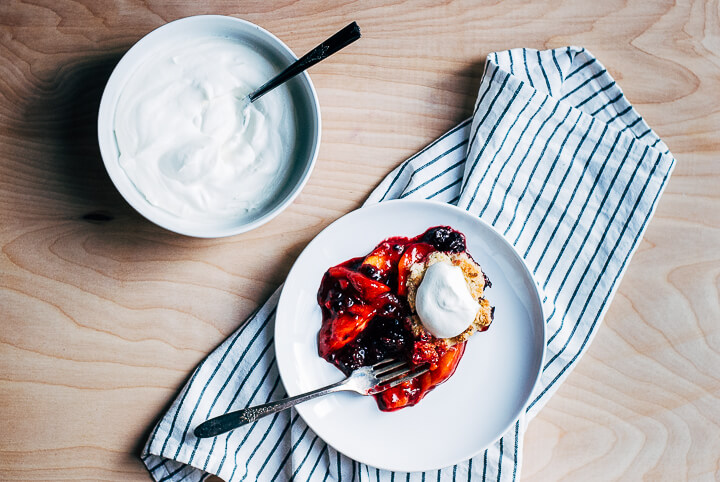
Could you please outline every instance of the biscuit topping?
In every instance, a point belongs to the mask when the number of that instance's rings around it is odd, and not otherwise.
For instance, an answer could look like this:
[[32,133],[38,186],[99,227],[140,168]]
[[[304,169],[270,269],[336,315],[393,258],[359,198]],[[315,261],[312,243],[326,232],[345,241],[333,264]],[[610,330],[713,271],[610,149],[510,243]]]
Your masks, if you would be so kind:
[[480,307],[479,303],[475,300],[469,290],[461,268],[446,262],[438,262],[428,267],[417,291],[416,300],[417,313],[424,327],[436,338],[451,338],[459,335],[465,331],[473,322]]

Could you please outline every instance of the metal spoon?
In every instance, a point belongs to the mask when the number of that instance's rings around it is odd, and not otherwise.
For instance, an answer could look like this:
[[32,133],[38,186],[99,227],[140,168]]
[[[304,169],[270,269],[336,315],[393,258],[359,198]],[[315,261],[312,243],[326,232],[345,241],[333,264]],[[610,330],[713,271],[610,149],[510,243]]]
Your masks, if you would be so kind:
[[246,101],[248,104],[253,102],[268,92],[299,74],[305,70],[357,40],[361,37],[360,29],[356,22],[352,22],[299,59],[292,64],[276,76],[247,96]]

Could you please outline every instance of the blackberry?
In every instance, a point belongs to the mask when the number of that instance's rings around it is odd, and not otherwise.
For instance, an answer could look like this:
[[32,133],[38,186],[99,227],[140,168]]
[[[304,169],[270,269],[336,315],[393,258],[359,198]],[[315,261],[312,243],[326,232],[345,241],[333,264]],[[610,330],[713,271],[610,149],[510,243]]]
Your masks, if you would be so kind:
[[373,280],[382,282],[383,278],[382,273],[374,266],[367,264],[360,266],[360,273]]
[[336,312],[343,312],[355,304],[355,298],[348,296],[341,291],[332,291],[330,295],[331,308]]
[[346,354],[343,358],[344,365],[351,371],[365,365],[366,357],[366,351],[365,347],[353,344],[348,346],[348,350]]
[[430,229],[423,234],[422,241],[430,244],[440,251],[458,253],[465,251],[466,247],[464,235],[448,227],[443,226]]
[[365,359],[365,363],[368,365],[373,365],[385,359],[386,354],[381,348],[375,345],[371,345],[367,347]]
[[391,293],[386,293],[382,295],[385,302],[381,307],[377,314],[382,317],[395,318],[400,317],[403,311],[403,307],[400,301],[397,296]]

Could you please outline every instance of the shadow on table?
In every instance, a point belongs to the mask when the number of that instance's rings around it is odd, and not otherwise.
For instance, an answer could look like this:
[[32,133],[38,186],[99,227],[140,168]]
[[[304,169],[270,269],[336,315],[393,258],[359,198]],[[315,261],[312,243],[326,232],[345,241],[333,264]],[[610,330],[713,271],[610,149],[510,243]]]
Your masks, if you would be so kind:
[[62,219],[75,219],[94,224],[104,224],[114,221],[123,225],[126,233],[139,229],[145,232],[164,232],[141,216],[125,201],[115,188],[104,167],[100,153],[97,138],[97,117],[101,96],[112,71],[122,57],[122,53],[104,54],[59,66],[48,82],[35,84],[35,93],[28,99],[24,109],[22,138],[35,148],[32,157],[25,160],[34,166],[32,182],[47,188],[43,197],[48,199],[47,216]]
[[[437,99],[433,99],[429,101],[433,104],[439,104],[438,109],[447,109],[446,115],[452,119],[453,123],[447,130],[448,130],[471,116],[474,110],[474,106],[485,66],[485,59],[480,59],[455,72],[441,74],[441,80],[438,84],[434,86],[440,93]],[[435,139],[429,139],[428,142],[430,142]]]

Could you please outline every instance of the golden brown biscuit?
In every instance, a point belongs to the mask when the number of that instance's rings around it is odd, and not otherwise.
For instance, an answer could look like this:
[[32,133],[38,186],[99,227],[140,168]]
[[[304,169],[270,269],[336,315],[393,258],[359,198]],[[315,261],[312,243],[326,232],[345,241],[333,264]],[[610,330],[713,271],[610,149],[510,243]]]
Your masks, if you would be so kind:
[[461,268],[468,287],[472,295],[479,303],[480,307],[473,322],[464,332],[457,336],[446,340],[448,347],[466,340],[476,332],[487,330],[493,318],[493,309],[483,295],[488,281],[480,266],[465,252],[457,253],[433,252],[422,261],[412,265],[406,282],[408,302],[412,311],[413,330],[416,335],[425,330],[417,316],[415,300],[418,288],[428,267],[439,262],[447,262]]

